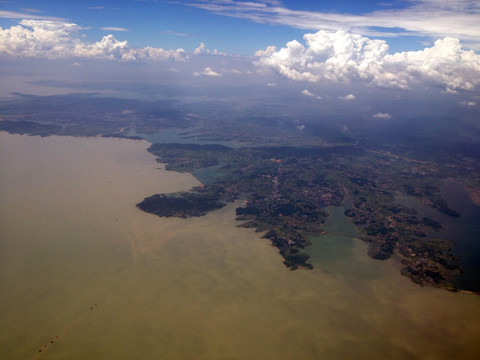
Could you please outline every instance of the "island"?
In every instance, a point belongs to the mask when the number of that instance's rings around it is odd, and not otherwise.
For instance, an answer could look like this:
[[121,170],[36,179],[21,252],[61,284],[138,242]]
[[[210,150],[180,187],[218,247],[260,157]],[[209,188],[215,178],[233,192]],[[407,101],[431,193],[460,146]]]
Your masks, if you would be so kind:
[[201,216],[206,214],[212,210],[221,208],[226,205],[218,201],[218,198],[209,194],[203,194],[195,192],[191,192],[187,193],[182,193],[163,195],[165,194],[159,194],[148,197],[138,204],[137,207],[146,212],[152,213],[161,217],[178,217],[185,218],[189,216]]

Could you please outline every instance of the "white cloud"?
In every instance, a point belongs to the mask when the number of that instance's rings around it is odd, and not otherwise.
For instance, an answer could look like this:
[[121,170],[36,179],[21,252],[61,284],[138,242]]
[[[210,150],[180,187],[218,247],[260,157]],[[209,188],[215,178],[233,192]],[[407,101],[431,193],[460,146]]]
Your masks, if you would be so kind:
[[199,54],[204,53],[208,50],[206,50],[206,45],[202,42],[199,47],[198,47],[194,50],[194,54]]
[[306,96],[311,97],[315,97],[315,94],[314,94],[308,90],[306,89],[301,92],[301,93]]
[[[64,19],[56,17],[45,16],[41,15],[40,14],[35,12],[33,13],[23,13],[4,10],[0,10],[0,18],[17,19],[26,19],[39,20],[60,21],[64,21]],[[34,9],[24,9],[24,11],[31,11]]]
[[153,60],[184,60],[185,56],[183,49],[173,50],[164,50],[160,48],[147,47],[143,48],[132,48],[127,41],[119,41],[112,35],[105,36],[99,42],[91,43],[84,42],[80,33],[82,29],[78,24],[47,20],[22,20],[19,25],[4,30],[0,27],[0,55],[45,58],[62,58],[81,57],[105,59],[115,59],[125,61],[148,59]]
[[129,31],[128,29],[120,27],[102,27],[101,30],[108,31],[113,31],[124,32]]
[[261,57],[265,57],[270,56],[276,52],[276,46],[269,46],[264,50],[259,50],[255,52],[254,56]]
[[391,117],[393,116],[388,113],[380,113],[380,112],[372,116],[373,118],[388,119],[393,118]]
[[338,98],[342,100],[355,100],[356,98],[356,96],[352,94],[349,94],[345,96],[339,96]]
[[388,46],[383,40],[371,40],[367,38],[341,31],[333,33],[322,30],[314,34],[306,34],[304,38],[306,42],[306,47],[296,40],[290,41],[286,46],[275,52],[268,51],[266,56],[261,57],[256,63],[263,67],[272,68],[289,79],[314,82],[324,79],[346,82],[355,79],[372,79],[380,69],[380,62],[388,52]]
[[194,55],[205,54],[222,55],[226,55],[226,54],[215,49],[212,51],[209,50],[203,42],[194,50]]
[[342,29],[346,29],[365,35],[391,37],[407,35],[426,36],[435,38],[448,36],[458,38],[476,48],[480,48],[480,27],[477,22],[480,17],[480,2],[470,0],[417,0],[400,2],[400,6],[390,9],[386,7],[382,10],[368,13],[358,14],[294,10],[285,7],[280,2],[223,0],[191,0],[187,5],[203,9],[214,14],[245,19],[255,22],[276,25],[283,25],[306,30],[321,30],[336,31]]
[[315,94],[306,89],[301,92],[301,93],[306,96],[309,97],[313,97],[318,99],[322,99],[322,97]]
[[192,34],[186,33],[182,33],[169,30],[165,31],[163,31],[164,34],[176,36],[182,37],[186,37],[193,36]]
[[272,87],[276,87],[277,85],[277,84],[273,82],[269,82],[268,84],[267,82],[267,86]]
[[473,101],[463,101],[459,103],[460,105],[467,106],[476,106],[477,104],[477,102]]
[[206,67],[202,73],[203,75],[210,76],[220,77],[223,76],[223,75],[212,70],[211,68],[207,67]]
[[22,11],[24,11],[36,13],[41,13],[42,11],[37,9],[31,8],[23,8]]
[[472,51],[463,50],[459,40],[447,37],[436,41],[433,47],[418,51],[403,52],[392,55],[385,58],[385,62],[389,65],[401,70],[404,77],[409,77],[411,81],[419,76],[436,84],[442,84],[447,92],[455,92],[458,90],[473,90],[476,85],[480,84],[480,56]]
[[480,84],[480,56],[472,51],[463,50],[458,39],[448,38],[437,40],[433,47],[418,51],[403,52],[390,55],[387,43],[382,40],[373,40],[341,30],[334,32],[321,31],[316,33],[304,35],[306,46],[295,40],[288,43],[278,51],[266,50],[258,54],[264,54],[254,63],[263,69],[272,69],[284,76],[293,80],[316,82],[327,80],[347,83],[355,81],[364,82],[381,87],[407,89],[414,83],[424,81],[444,87],[446,92],[455,92],[459,90],[473,90],[475,86]]
[[213,71],[210,67],[206,67],[202,72],[194,72],[193,75],[196,76],[200,76],[202,75],[216,77],[221,77],[224,75]]

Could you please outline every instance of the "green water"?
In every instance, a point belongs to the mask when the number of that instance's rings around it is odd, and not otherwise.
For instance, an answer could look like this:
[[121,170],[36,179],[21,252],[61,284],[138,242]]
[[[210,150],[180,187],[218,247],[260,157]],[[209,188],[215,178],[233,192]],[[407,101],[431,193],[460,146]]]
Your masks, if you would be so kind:
[[[134,205],[146,196],[159,192],[187,190],[198,183],[192,176],[159,170],[154,158],[146,150],[148,143],[115,139],[49,138],[18,136],[0,133],[0,188],[1,194],[0,261],[0,358],[6,359],[355,359],[477,359],[480,355],[479,340],[480,296],[419,287],[400,275],[396,259],[382,262],[367,258],[365,244],[348,236],[354,235],[340,216],[332,216],[327,225],[330,235],[324,235],[312,256],[316,267],[311,271],[290,271],[284,267],[277,249],[251,229],[238,228],[234,218],[235,203],[198,219],[163,219],[138,211]],[[45,351],[37,353],[44,343],[48,345]],[[52,345],[48,341],[59,335]]]
[[209,167],[199,169],[192,173],[202,184],[211,184],[217,180],[215,179],[217,179],[222,176],[222,173],[218,171],[223,165],[217,165]]
[[331,206],[324,209],[330,214],[322,228],[326,233],[316,237],[311,237],[312,245],[306,248],[306,252],[310,255],[310,261],[315,268],[334,277],[340,278],[359,283],[366,283],[373,279],[381,277],[383,264],[379,261],[375,261],[366,256],[367,250],[367,245],[357,238],[359,235],[355,227],[344,214],[344,206]]
[[[230,147],[237,147],[238,143],[231,141],[219,141],[207,140],[203,138],[203,135],[199,134],[185,134],[186,130],[184,129],[174,130],[176,129],[167,129],[157,133],[147,134],[142,133],[138,133],[132,128],[128,133],[129,136],[139,136],[143,138],[152,144],[157,143],[178,143],[182,144],[189,143],[202,144],[200,145],[211,144],[219,144]],[[189,132],[191,132],[193,128],[189,128]]]

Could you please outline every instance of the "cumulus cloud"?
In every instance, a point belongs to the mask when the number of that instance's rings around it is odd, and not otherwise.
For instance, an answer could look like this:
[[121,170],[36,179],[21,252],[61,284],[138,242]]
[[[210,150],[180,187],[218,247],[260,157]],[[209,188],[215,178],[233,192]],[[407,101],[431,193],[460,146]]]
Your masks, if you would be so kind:
[[206,67],[202,73],[203,75],[210,76],[214,76],[219,77],[223,75],[221,74],[216,72],[211,69],[212,68]]
[[380,62],[388,54],[388,46],[383,40],[371,40],[365,37],[348,33],[344,31],[339,31],[334,33],[321,30],[314,34],[306,34],[304,37],[307,47],[296,40],[288,42],[286,46],[277,51],[272,51],[271,47],[263,52],[257,52],[261,58],[256,62],[259,66],[272,68],[289,79],[314,82],[324,79],[347,82],[355,78],[363,79],[374,78],[380,71]]
[[206,67],[202,72],[194,72],[193,75],[196,76],[200,76],[202,75],[207,76],[218,77],[222,77],[223,75],[223,74],[213,71],[210,67]]
[[0,55],[45,58],[60,58],[83,57],[105,59],[115,59],[125,61],[148,59],[155,60],[183,60],[185,56],[183,49],[173,50],[164,50],[160,48],[145,47],[141,48],[132,48],[127,41],[119,41],[112,35],[105,36],[99,42],[89,43],[83,42],[79,33],[83,28],[76,24],[49,20],[22,20],[19,25],[13,26],[8,29],[0,29]]
[[194,54],[198,54],[205,53],[207,51],[206,46],[203,42],[202,42],[199,47],[198,47],[194,50]]
[[373,114],[373,118],[388,119],[393,118],[391,117],[393,116],[388,113],[379,113],[381,112],[378,113],[374,115]]
[[308,90],[306,89],[302,91],[302,94],[309,97],[315,97],[315,94],[314,94]]
[[322,97],[315,94],[306,89],[301,92],[301,93],[306,96],[309,97],[313,97],[318,99],[322,99]]
[[212,51],[209,50],[203,42],[194,50],[194,55],[205,54],[222,55],[226,55],[226,54],[215,49]]
[[269,46],[264,50],[259,50],[255,52],[254,56],[263,57],[265,57],[273,55],[276,51],[276,46]]
[[354,81],[364,82],[381,87],[407,89],[413,84],[422,80],[444,87],[445,91],[452,92],[459,90],[471,90],[480,83],[480,55],[470,50],[463,50],[458,39],[446,38],[436,41],[433,47],[422,50],[389,54],[389,48],[386,42],[382,40],[373,40],[363,36],[350,33],[343,30],[332,32],[322,30],[316,33],[304,35],[306,46],[295,40],[289,42],[278,51],[270,47],[265,50],[257,52],[259,59],[254,63],[263,69],[269,68],[288,78],[299,81],[318,82],[324,80],[347,83]]
[[473,90],[476,85],[480,84],[480,56],[472,51],[463,50],[458,39],[448,37],[436,41],[433,47],[418,51],[403,52],[390,55],[385,58],[385,64],[403,72],[399,75],[407,78],[411,81],[416,78],[421,77],[434,83],[443,85],[446,91],[454,93],[458,90]]
[[352,94],[349,94],[345,96],[339,96],[338,98],[342,100],[347,100],[347,101],[351,100],[355,100],[356,98],[356,96]]

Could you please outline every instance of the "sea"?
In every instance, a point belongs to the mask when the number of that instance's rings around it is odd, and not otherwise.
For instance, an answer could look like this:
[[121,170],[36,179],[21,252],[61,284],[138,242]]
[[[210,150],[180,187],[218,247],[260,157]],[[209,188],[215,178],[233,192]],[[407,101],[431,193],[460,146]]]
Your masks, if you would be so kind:
[[96,359],[228,360],[343,359],[480,359],[480,296],[466,292],[454,292],[416,285],[400,274],[399,258],[379,261],[368,258],[366,247],[339,207],[328,208],[330,216],[325,226],[326,233],[313,239],[309,250],[314,269],[290,271],[283,264],[277,249],[258,232],[236,226],[234,203],[197,219],[161,218],[141,211],[134,205],[152,194],[188,190],[200,182],[190,174],[166,171],[147,150],[149,142],[120,139],[13,135],[2,132],[0,138],[0,358],[5,360]]

